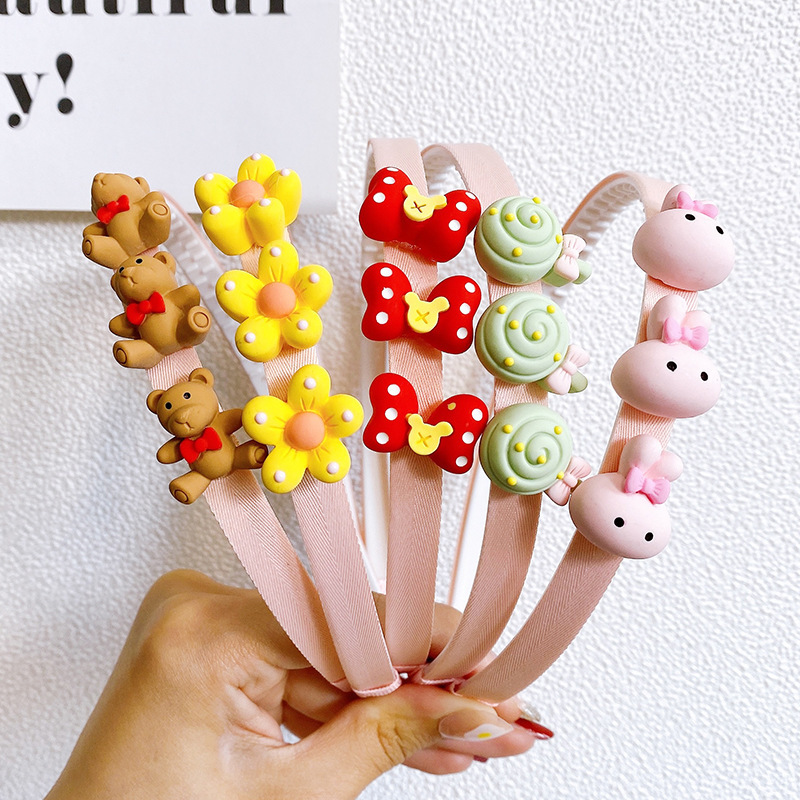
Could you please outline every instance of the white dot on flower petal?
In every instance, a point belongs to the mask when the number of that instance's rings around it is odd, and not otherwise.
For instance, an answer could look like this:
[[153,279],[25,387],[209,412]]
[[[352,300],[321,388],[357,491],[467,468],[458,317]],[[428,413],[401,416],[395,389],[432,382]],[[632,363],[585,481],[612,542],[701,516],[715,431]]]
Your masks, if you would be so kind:
[[282,169],[280,172],[281,176],[286,177],[290,175],[292,170],[288,169]]
[[390,384],[387,390],[390,395],[395,396],[399,395],[400,391],[400,387],[396,384]]
[[282,252],[281,248],[277,246],[273,246],[269,251],[271,256],[274,257],[278,257],[280,256]]
[[400,170],[397,168],[393,167],[390,167],[386,168],[386,171],[391,172],[397,172]]
[[320,279],[320,275],[314,272],[309,275],[308,279],[311,284],[315,284],[319,283]]
[[275,482],[280,483],[284,482],[286,478],[285,472],[281,470],[276,470],[273,476]]
[[464,339],[468,337],[468,332],[467,328],[463,327],[462,327],[457,330],[457,337],[460,339]]
[[249,332],[245,334],[244,339],[247,343],[252,343],[256,340],[256,336],[253,332]]
[[216,215],[220,213],[221,209],[219,206],[215,205],[209,208],[209,213],[212,215]]
[[262,411],[257,413],[254,418],[255,422],[260,425],[265,424],[267,420],[267,416],[265,412]]
[[381,325],[387,324],[389,318],[387,312],[380,312],[376,314],[376,322]]
[[327,465],[326,470],[330,475],[334,475],[339,472],[340,466],[338,462],[332,461]]
[[376,440],[379,444],[384,445],[389,442],[389,437],[387,433],[381,432],[376,435]]
[[315,389],[317,385],[316,379],[310,377],[305,379],[303,384],[306,389],[311,390]]
[[468,462],[468,458],[464,456],[459,456],[456,460],[456,466],[461,467],[465,467]]
[[209,181],[213,180],[215,174],[211,173],[207,173],[203,176],[205,181]]
[[309,322],[306,320],[302,319],[297,322],[297,328],[302,331],[303,331],[307,330],[309,326]]
[[388,267],[383,267],[385,268],[381,268],[380,273],[382,277],[391,277],[393,273],[392,269]]
[[393,298],[394,294],[393,290],[389,288],[384,288],[381,293],[382,297],[387,300]]
[[471,432],[465,432],[462,437],[462,441],[466,444],[473,444],[475,437]]
[[461,227],[461,223],[456,220],[451,220],[448,227],[453,231],[458,231]]
[[373,197],[374,202],[378,203],[379,204],[385,201],[385,194],[378,192],[380,193],[376,193]]
[[232,280],[227,280],[224,285],[224,288],[228,291],[232,291],[234,290],[236,285],[234,281]]
[[462,212],[466,211],[468,207],[467,206],[464,202],[458,202],[456,205],[456,209]]
[[388,408],[385,412],[385,416],[388,420],[393,421],[398,417],[398,413],[397,409],[393,408]]
[[268,198],[264,198],[259,201],[259,206],[264,207],[270,206],[272,201]]
[[462,303],[460,307],[460,310],[462,314],[466,315],[470,313],[471,309],[469,304],[467,303]]
[[479,421],[483,418],[483,412],[479,409],[474,409],[472,413],[472,416],[474,420]]
[[467,191],[465,195],[471,199],[476,199],[476,195],[474,193]]
[[342,420],[349,423],[350,422],[354,419],[354,415],[352,411],[348,409],[349,410],[345,410],[342,414]]
[[396,180],[392,177],[388,176],[383,179],[383,183],[386,184],[390,185],[395,184]]
[[473,283],[467,282],[465,285],[465,290],[470,293],[475,293],[476,289],[476,287]]
[[261,159],[261,154],[257,152],[254,152],[250,157],[252,161],[257,161]]

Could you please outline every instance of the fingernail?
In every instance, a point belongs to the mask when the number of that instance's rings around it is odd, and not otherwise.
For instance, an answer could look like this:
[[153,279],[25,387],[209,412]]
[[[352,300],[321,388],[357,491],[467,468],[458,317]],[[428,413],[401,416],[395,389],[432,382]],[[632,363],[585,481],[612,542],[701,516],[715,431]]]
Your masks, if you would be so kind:
[[492,712],[468,709],[451,714],[441,719],[438,727],[440,735],[444,738],[465,741],[485,741],[497,738],[513,731],[513,726]]
[[517,701],[521,717],[534,722],[541,722],[541,713],[535,708],[533,704],[524,698],[518,696]]
[[545,740],[552,738],[555,734],[551,730],[537,722],[527,719],[524,717],[520,717],[515,722],[515,724],[533,733],[536,739]]
[[488,762],[489,758],[476,755],[472,757],[474,761],[480,763],[484,763]]

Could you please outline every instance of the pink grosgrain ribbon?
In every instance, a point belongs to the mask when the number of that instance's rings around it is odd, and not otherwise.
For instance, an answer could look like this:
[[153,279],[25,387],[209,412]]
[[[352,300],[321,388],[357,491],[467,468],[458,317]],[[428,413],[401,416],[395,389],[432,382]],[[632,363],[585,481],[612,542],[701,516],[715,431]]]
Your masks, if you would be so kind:
[[713,204],[693,200],[688,193],[684,191],[679,191],[677,198],[677,208],[696,211],[716,220],[718,213],[718,208]]
[[670,491],[670,482],[665,478],[651,479],[646,477],[644,472],[638,467],[634,466],[629,471],[625,479],[624,490],[625,493],[639,493],[643,494],[654,504],[663,504],[668,498]]
[[682,326],[678,320],[673,317],[669,317],[664,321],[662,338],[665,343],[670,344],[680,342],[688,345],[695,350],[699,350],[705,347],[708,342],[709,335],[708,330],[705,326],[690,327]]

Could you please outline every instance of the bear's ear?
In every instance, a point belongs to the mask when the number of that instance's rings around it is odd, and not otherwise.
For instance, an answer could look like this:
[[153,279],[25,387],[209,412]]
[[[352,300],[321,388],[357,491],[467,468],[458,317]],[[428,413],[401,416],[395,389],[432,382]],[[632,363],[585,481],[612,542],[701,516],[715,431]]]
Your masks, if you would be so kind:
[[146,401],[148,409],[153,413],[157,413],[158,403],[164,393],[164,390],[155,390],[150,392],[148,396]]
[[212,388],[214,384],[214,377],[210,370],[203,368],[197,368],[190,373],[189,378],[189,382],[199,382],[207,385]]
[[139,184],[145,194],[149,193],[150,189],[148,182],[142,177],[135,177],[135,182]]
[[173,256],[169,252],[165,251],[159,251],[153,256],[156,260],[160,261],[168,267],[170,271],[174,273],[176,269],[176,262]]

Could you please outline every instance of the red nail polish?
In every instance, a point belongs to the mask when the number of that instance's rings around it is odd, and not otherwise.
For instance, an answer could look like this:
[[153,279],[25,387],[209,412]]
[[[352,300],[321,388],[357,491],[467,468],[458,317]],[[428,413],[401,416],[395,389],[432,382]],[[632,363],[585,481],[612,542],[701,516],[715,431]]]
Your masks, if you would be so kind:
[[514,723],[532,732],[537,739],[544,740],[551,739],[554,735],[553,731],[538,723],[527,719],[523,717],[519,717]]
[[484,763],[488,762],[488,758],[476,755],[473,758],[473,760],[480,763]]

